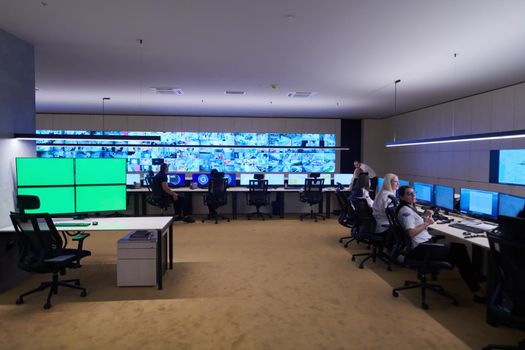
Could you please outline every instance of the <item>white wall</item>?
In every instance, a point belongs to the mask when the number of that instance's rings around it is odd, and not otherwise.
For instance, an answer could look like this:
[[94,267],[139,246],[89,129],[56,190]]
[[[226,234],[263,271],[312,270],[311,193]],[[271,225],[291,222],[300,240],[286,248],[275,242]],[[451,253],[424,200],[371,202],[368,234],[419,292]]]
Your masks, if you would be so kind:
[[384,147],[385,142],[396,140],[404,140],[501,131],[525,129],[525,84],[520,84],[424,109],[382,120],[365,120],[363,124],[363,157],[366,162],[376,168],[381,177],[387,172],[393,172],[406,179],[455,186],[457,191],[461,187],[484,189],[525,196],[525,187],[493,184],[489,183],[489,150],[504,149],[525,148],[525,139],[474,142],[389,148]]

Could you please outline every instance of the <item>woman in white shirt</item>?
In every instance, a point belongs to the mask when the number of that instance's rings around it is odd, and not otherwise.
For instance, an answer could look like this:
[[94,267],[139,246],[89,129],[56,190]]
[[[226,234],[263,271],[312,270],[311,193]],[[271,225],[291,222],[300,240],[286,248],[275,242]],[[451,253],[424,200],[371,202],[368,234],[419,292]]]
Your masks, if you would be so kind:
[[386,214],[385,210],[388,205],[392,200],[389,196],[395,197],[397,190],[399,186],[399,180],[396,174],[389,173],[385,175],[383,183],[380,191],[376,196],[372,209],[373,209],[373,215],[376,221],[376,226],[375,233],[385,233],[388,229],[389,222]]
[[350,196],[355,198],[364,199],[366,200],[369,207],[372,207],[374,203],[369,194],[370,188],[370,181],[368,175],[364,173],[359,172],[358,177],[354,181],[352,186],[352,190]]

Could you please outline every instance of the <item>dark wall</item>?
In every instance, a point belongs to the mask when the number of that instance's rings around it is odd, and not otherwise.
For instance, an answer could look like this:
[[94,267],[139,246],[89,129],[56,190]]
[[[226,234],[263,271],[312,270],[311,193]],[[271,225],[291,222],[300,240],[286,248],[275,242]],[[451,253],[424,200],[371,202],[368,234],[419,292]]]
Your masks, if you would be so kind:
[[348,151],[341,151],[341,156],[340,173],[353,173],[354,169],[353,162],[354,160],[361,159],[361,120],[353,120],[341,119],[341,147],[348,147],[351,149]]

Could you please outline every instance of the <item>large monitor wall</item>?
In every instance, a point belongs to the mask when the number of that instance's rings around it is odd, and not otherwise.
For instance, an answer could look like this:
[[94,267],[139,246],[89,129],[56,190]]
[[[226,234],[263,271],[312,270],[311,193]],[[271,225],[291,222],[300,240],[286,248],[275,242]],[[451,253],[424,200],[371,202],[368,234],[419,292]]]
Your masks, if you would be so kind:
[[[150,170],[158,171],[160,161],[167,163],[171,172],[208,172],[212,169],[227,172],[335,172],[336,150],[319,148],[311,149],[285,148],[288,147],[336,147],[336,134],[266,133],[240,133],[204,132],[140,132],[112,131],[103,133],[107,135],[161,136],[161,142],[132,142],[82,141],[82,146],[76,141],[39,141],[36,148],[37,156],[44,158],[127,158],[127,172],[145,172]],[[37,133],[46,134],[81,135],[102,135],[102,131],[38,130]],[[243,148],[233,148],[227,146],[240,146]]]

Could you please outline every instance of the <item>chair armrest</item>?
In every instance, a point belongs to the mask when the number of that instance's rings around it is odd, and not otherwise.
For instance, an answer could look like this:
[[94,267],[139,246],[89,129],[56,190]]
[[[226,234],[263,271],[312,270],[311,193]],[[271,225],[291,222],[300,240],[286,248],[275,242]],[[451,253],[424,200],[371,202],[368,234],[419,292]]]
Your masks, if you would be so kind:
[[417,246],[421,246],[425,248],[426,249],[436,249],[440,247],[445,247],[445,244],[443,243],[423,242],[425,243],[421,243]]
[[73,236],[72,239],[74,241],[82,241],[86,238],[90,236],[90,234],[88,233],[80,232]]
[[432,235],[433,239],[436,240],[442,240],[446,238],[444,235]]
[[49,263],[58,263],[70,261],[72,261],[77,257],[74,255],[59,255],[61,256],[52,257],[54,258],[45,259],[44,262]]

